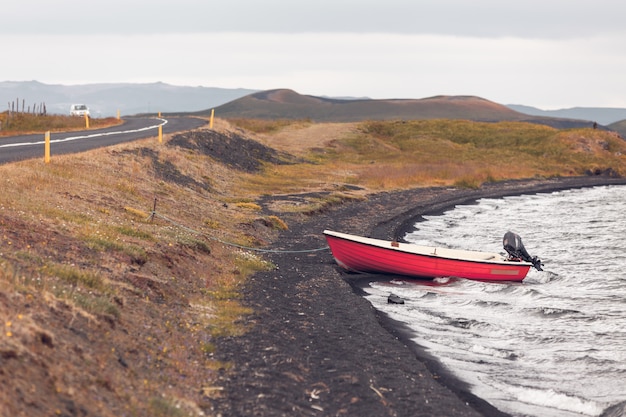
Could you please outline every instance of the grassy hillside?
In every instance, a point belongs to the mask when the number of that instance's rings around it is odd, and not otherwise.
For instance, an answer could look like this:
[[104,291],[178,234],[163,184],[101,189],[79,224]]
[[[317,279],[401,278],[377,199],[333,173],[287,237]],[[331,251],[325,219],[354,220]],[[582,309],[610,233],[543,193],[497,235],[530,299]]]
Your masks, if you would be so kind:
[[[420,120],[416,121],[374,121],[355,124],[326,124],[341,133],[341,137],[332,137],[320,131],[317,124],[304,122],[285,128],[280,132],[259,135],[259,139],[271,146],[294,153],[294,141],[307,145],[306,159],[313,163],[280,166],[260,177],[250,180],[253,187],[270,187],[276,180],[283,189],[288,184],[280,179],[287,178],[295,182],[290,191],[296,191],[307,185],[302,179],[315,183],[321,178],[325,181],[359,185],[374,190],[381,190],[430,185],[450,185],[477,186],[483,182],[517,178],[581,175],[592,172],[614,171],[624,173],[624,153],[626,142],[614,133],[591,129],[560,130],[530,123],[510,122],[491,123],[447,120]],[[252,124],[248,121],[233,120],[242,126],[264,132],[267,128],[259,122]],[[272,126],[283,122],[266,122]]]
[[[353,199],[367,199],[372,192],[435,185],[475,187],[482,182],[513,178],[626,173],[626,142],[612,133],[591,129],[561,130],[519,122],[486,123],[450,120],[382,121],[321,124],[308,121],[216,120],[214,130],[204,129],[166,137],[162,145],[154,138],[74,155],[54,156],[50,165],[34,159],[0,166],[3,188],[0,198],[0,315],[4,325],[0,340],[0,409],[8,415],[190,416],[211,413],[212,400],[222,394],[218,375],[233,365],[213,360],[215,338],[245,332],[247,309],[238,304],[239,288],[251,272],[273,268],[259,253],[239,247],[263,247],[301,216]],[[259,203],[262,196],[300,192],[302,199],[278,201],[268,213]]]
[[618,122],[610,124],[608,127],[613,130],[619,133],[622,137],[626,137],[626,120],[623,120]]

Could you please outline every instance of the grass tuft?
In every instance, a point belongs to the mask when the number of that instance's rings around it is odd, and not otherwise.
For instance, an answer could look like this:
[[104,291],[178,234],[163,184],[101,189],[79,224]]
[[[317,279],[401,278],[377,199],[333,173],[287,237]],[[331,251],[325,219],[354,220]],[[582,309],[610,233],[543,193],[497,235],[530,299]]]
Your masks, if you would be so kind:
[[250,202],[237,202],[239,203],[235,203],[235,204],[237,207],[247,209],[256,211],[260,211],[262,208],[258,204]]
[[155,238],[153,234],[140,230],[136,227],[125,226],[121,226],[116,228],[119,233],[126,236],[133,237],[150,241],[155,241]]
[[99,274],[89,271],[82,270],[74,266],[66,265],[51,264],[44,267],[46,274],[54,276],[71,285],[72,286],[76,286],[80,285],[92,289],[101,290],[105,289],[106,286],[103,279]]
[[149,214],[143,210],[137,209],[130,207],[124,207],[124,210],[135,217],[141,219],[147,219],[149,216]]
[[279,230],[288,230],[288,226],[286,222],[281,219],[277,216],[271,215],[273,216],[268,216],[268,220],[272,225],[274,229]]

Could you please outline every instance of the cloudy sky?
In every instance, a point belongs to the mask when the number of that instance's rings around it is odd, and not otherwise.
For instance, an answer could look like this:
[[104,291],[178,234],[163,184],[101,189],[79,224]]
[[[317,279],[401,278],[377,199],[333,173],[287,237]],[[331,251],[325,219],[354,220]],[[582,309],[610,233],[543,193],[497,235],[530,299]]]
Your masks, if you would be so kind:
[[283,0],[87,0],[19,0],[3,2],[0,11],[0,81],[38,81],[50,84],[75,84],[121,82],[163,82],[175,85],[259,89],[290,88],[302,94],[379,98],[421,98],[437,95],[475,95],[504,104],[523,104],[546,109],[581,107],[626,107],[626,3],[622,0]]

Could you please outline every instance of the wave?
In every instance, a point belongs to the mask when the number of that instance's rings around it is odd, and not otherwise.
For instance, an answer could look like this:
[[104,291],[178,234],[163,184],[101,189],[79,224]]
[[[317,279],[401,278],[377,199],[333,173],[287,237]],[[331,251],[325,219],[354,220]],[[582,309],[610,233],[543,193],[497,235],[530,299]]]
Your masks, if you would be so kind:
[[531,309],[531,314],[538,314],[545,317],[553,317],[551,318],[577,315],[582,315],[583,313],[577,310],[556,308],[554,307],[539,307],[537,308]]
[[452,326],[465,329],[476,328],[484,328],[492,326],[487,322],[470,319],[462,318],[453,318],[448,323]]
[[594,401],[587,400],[563,393],[550,389],[545,390],[522,386],[509,386],[505,389],[519,401],[526,404],[559,410],[594,416],[600,415],[604,410],[604,406]]

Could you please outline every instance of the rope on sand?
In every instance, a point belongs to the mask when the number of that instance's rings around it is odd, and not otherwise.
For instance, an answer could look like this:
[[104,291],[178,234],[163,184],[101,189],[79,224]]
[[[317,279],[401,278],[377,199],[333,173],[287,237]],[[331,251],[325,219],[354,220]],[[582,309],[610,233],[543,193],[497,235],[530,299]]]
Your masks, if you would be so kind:
[[224,241],[212,236],[207,235],[204,233],[188,227],[154,211],[152,211],[146,220],[151,220],[155,217],[158,217],[182,229],[194,234],[203,236],[207,238],[225,245],[238,248],[244,250],[254,251],[268,253],[307,253],[328,250],[328,246],[313,249],[301,250],[282,250],[266,249],[242,246],[231,242]]

